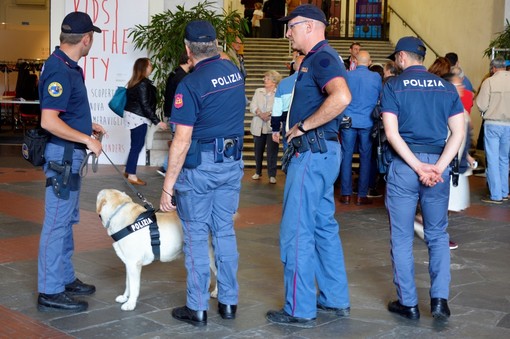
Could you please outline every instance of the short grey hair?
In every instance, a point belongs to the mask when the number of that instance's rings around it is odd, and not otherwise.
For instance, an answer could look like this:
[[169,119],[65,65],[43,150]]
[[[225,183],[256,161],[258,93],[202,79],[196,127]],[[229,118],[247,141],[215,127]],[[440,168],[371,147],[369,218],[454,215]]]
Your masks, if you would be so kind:
[[506,67],[506,62],[504,58],[500,56],[498,56],[492,60],[490,64],[491,68],[493,67],[497,69],[505,69]]
[[465,75],[461,67],[459,66],[452,66],[450,70],[451,73],[461,78],[464,78],[465,76]]
[[183,40],[185,44],[190,50],[193,55],[196,59],[203,59],[215,56],[219,54],[218,50],[217,41],[216,39],[212,41],[208,42],[192,42],[186,39]]
[[82,39],[85,36],[90,34],[91,35],[93,34],[92,30],[91,32],[82,33],[76,34],[78,33],[61,33],[59,39],[60,39],[60,43],[63,43],[71,45],[75,45],[79,43]]

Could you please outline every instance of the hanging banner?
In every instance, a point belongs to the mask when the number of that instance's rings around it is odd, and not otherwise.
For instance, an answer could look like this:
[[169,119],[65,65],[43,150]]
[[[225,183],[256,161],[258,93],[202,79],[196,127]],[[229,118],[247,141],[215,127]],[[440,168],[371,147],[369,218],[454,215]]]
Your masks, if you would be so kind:
[[[87,0],[76,0],[72,1],[65,1],[65,12],[81,11],[89,14],[95,26],[100,27],[103,33],[94,33],[94,42],[88,55],[81,58],[79,64],[83,68],[93,122],[100,124],[108,131],[102,140],[103,150],[116,165],[125,165],[130,147],[130,131],[123,126],[123,120],[108,108],[108,103],[118,86],[125,86],[131,77],[134,63],[138,58],[148,56],[146,51],[134,50],[132,39],[128,37],[130,30],[137,25],[147,25],[149,20],[149,9],[148,0],[111,0],[107,1]],[[145,146],[140,153],[137,165],[145,165]],[[98,161],[103,164],[110,163],[105,156],[101,156]]]

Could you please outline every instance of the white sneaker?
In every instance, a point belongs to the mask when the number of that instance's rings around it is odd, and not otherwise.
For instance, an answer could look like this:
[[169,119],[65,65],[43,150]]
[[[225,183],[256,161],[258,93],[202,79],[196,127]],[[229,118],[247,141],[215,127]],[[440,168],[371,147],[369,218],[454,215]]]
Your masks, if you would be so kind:
[[255,173],[252,177],[253,180],[259,180],[260,179],[260,175]]
[[166,176],[166,170],[162,167],[160,167],[157,171],[157,173],[164,177]]
[[270,176],[269,181],[271,184],[276,184],[276,182],[277,182],[275,177],[271,177]]

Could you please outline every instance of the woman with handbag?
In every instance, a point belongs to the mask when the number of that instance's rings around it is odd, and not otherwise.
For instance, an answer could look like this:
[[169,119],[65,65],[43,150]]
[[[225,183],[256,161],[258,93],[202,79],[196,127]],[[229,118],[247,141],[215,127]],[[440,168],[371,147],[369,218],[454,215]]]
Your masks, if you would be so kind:
[[127,96],[126,104],[124,110],[124,126],[130,130],[131,140],[131,145],[126,164],[125,176],[131,184],[140,185],[146,185],[146,182],[138,178],[136,174],[137,163],[139,155],[145,143],[145,139],[147,132],[147,126],[150,124],[155,124],[162,129],[166,130],[168,128],[166,124],[160,120],[156,114],[157,95],[156,88],[148,78],[152,71],[152,65],[149,58],[140,58],[135,61],[132,76],[127,85],[126,98]]

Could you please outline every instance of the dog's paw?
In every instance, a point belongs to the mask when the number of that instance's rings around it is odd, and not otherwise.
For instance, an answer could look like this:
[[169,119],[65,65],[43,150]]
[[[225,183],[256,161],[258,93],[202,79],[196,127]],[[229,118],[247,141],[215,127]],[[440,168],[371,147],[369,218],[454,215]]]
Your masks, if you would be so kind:
[[118,295],[120,296],[117,296],[115,300],[117,303],[121,303],[124,304],[128,299],[128,297],[123,295]]
[[217,299],[218,295],[218,291],[217,286],[210,294],[211,298]]
[[122,310],[125,311],[131,311],[135,309],[136,305],[136,301],[126,301],[121,307]]

